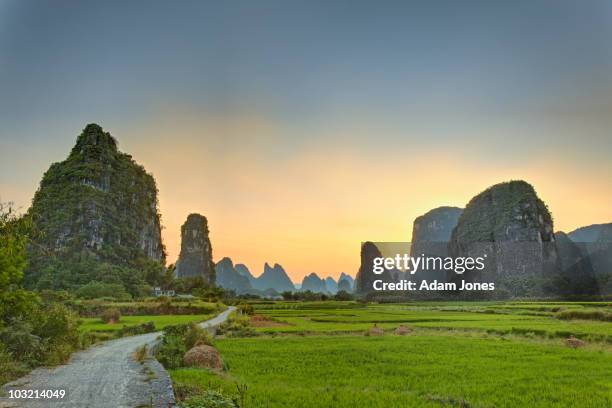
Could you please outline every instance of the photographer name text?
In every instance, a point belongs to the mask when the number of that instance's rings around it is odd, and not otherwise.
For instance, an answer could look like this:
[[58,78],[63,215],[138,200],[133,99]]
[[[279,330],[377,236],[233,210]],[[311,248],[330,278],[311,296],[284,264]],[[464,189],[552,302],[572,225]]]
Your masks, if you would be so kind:
[[440,282],[436,280],[430,281],[425,280],[417,282],[409,280],[402,280],[398,282],[385,282],[382,280],[375,280],[372,284],[374,290],[379,291],[461,291],[486,291],[495,290],[494,282],[470,282],[463,280],[457,283],[453,282]]

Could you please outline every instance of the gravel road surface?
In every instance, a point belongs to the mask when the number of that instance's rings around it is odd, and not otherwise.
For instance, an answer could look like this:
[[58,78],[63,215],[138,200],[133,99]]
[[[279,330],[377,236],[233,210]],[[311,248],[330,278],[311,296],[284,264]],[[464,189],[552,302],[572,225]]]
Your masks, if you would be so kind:
[[[150,360],[142,365],[131,356],[138,348],[146,344],[150,346],[155,344],[162,331],[136,336],[123,338],[102,343],[86,350],[74,353],[68,364],[52,368],[40,368],[33,371],[28,375],[6,385],[2,389],[5,395],[0,401],[0,407],[23,407],[108,408],[165,407],[174,406],[174,398],[170,379],[161,365],[156,360]],[[20,400],[7,398],[10,389],[17,390],[66,390],[66,395],[62,400],[36,399]],[[224,322],[235,308],[230,307],[217,316],[200,324],[203,328],[213,328]]]

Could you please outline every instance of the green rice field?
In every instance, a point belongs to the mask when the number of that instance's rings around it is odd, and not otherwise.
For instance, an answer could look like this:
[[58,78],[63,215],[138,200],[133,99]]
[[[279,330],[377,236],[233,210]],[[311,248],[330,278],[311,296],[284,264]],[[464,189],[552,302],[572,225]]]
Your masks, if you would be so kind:
[[132,316],[122,316],[119,322],[115,323],[104,323],[98,318],[81,318],[81,323],[78,329],[83,332],[90,332],[111,333],[119,330],[125,326],[129,327],[152,322],[154,323],[157,330],[161,330],[167,326],[185,323],[200,322],[209,319],[216,314],[205,314],[203,315],[154,315]]
[[[370,304],[366,305],[352,302],[253,302],[257,317],[252,323],[258,336],[246,338],[219,338],[214,341],[226,368],[218,373],[192,367],[170,371],[178,396],[185,398],[209,388],[218,389],[230,396],[244,399],[246,407],[573,407],[612,407],[612,323],[609,319],[612,303],[580,303],[518,302]],[[567,346],[565,341],[570,335],[584,340],[584,346],[575,349]],[[408,327],[410,332],[402,337],[393,333],[400,324]],[[383,330],[383,335],[365,335],[374,325]]]

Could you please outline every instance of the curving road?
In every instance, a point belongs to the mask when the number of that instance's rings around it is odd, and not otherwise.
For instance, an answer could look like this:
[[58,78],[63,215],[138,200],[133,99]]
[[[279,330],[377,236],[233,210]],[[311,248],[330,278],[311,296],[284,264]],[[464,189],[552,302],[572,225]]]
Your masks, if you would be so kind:
[[[148,359],[143,365],[134,360],[132,354],[140,347],[146,344],[152,346],[163,332],[157,332],[136,336],[123,338],[106,342],[73,354],[69,362],[65,365],[52,368],[38,368],[26,376],[5,385],[2,390],[6,395],[0,399],[0,407],[43,407],[82,408],[86,407],[113,408],[162,407],[174,406],[174,398],[170,379],[161,365],[155,359]],[[26,400],[8,399],[8,391],[12,390],[47,390],[66,389],[66,396],[60,400],[30,399]],[[200,324],[204,328],[213,328],[224,322],[236,307],[230,307],[215,317]]]

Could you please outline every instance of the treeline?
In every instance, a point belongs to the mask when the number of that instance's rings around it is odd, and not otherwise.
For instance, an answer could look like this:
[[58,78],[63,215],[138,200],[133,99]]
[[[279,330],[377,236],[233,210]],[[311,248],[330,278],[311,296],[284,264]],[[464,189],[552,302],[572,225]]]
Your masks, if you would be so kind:
[[172,286],[174,270],[170,268],[165,268],[161,263],[151,260],[142,258],[133,266],[122,266],[100,261],[89,253],[84,253],[73,258],[58,260],[55,254],[49,254],[45,262],[38,262],[34,259],[26,272],[26,286],[33,290],[67,290],[74,293],[79,297],[88,298],[110,297],[121,300],[150,296],[153,287],[162,287],[167,288]]
[[343,290],[340,291],[333,295],[329,295],[324,293],[314,292],[309,290],[305,291],[295,291],[297,292],[286,291],[281,294],[284,300],[314,301],[323,301],[330,300],[347,301],[354,300],[354,295]]

